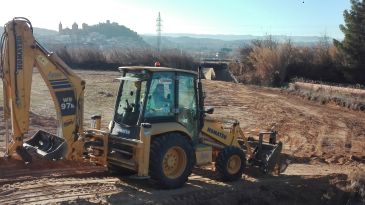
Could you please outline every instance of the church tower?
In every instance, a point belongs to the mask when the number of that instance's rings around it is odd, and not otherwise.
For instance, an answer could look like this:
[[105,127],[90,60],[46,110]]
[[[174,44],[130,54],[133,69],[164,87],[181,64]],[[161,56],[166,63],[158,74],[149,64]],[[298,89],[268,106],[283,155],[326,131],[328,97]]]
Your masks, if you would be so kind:
[[62,33],[63,29],[62,27],[62,23],[60,21],[59,26],[59,33]]
[[73,31],[77,31],[78,29],[78,25],[75,21],[73,25],[72,24],[72,29]]

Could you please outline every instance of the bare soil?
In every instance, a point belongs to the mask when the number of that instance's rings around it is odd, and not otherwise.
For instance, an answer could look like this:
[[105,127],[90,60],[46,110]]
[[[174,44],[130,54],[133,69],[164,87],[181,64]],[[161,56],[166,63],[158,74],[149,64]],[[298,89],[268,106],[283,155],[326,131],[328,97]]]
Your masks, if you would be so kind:
[[[137,180],[108,173],[103,167],[98,167],[83,163],[62,161],[56,162],[47,162],[39,161],[27,166],[20,161],[0,159],[0,204],[92,204],[96,203],[107,204],[347,204],[361,204],[361,195],[354,193],[348,188],[351,184],[350,175],[353,171],[365,172],[365,113],[351,110],[331,104],[324,105],[297,97],[277,89],[262,88],[217,81],[204,81],[204,87],[207,94],[206,105],[215,107],[214,117],[234,118],[239,120],[244,131],[268,129],[274,125],[279,132],[279,138],[284,144],[283,162],[289,166],[281,176],[269,176],[246,174],[239,181],[227,183],[219,181],[212,167],[196,168],[185,187],[173,190],[158,190],[147,180]],[[114,80],[119,74],[115,72],[107,72],[79,71],[78,73],[87,83],[85,95],[85,120],[93,114],[102,114],[104,127],[108,124],[112,116],[115,98],[119,83]],[[40,75],[35,72],[32,97],[31,129],[29,135],[41,128],[54,133],[56,126],[52,104],[47,89],[40,79]],[[0,122],[0,157],[4,152],[4,123]],[[3,112],[0,107],[0,117]]]

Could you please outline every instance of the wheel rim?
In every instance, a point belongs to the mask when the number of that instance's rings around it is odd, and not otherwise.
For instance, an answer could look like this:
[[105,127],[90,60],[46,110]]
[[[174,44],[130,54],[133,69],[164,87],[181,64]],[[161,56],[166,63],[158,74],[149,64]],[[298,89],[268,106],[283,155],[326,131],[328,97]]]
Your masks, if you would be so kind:
[[235,174],[240,170],[241,164],[241,160],[239,156],[237,155],[233,155],[228,159],[227,166],[227,170],[229,174]]
[[175,146],[169,149],[166,153],[163,158],[163,165],[162,163],[164,175],[169,178],[174,179],[179,177],[184,171],[187,164],[187,157],[185,152],[182,148]]

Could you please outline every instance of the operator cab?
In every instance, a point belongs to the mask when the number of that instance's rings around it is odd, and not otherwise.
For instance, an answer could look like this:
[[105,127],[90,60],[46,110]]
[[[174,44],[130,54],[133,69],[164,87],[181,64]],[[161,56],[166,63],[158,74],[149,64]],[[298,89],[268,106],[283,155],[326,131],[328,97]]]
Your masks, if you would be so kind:
[[122,72],[121,82],[116,102],[114,117],[111,127],[111,136],[133,139],[138,138],[138,134],[142,123],[156,124],[160,123],[173,122],[177,123],[185,127],[189,135],[197,138],[198,115],[197,92],[197,74],[192,71],[187,71],[169,68],[157,67],[119,67]]

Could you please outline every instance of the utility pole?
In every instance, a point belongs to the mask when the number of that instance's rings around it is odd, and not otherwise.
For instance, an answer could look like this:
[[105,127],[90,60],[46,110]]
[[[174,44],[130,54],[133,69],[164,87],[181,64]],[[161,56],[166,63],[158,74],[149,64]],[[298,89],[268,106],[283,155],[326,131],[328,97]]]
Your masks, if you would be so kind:
[[160,57],[161,37],[162,25],[162,21],[161,16],[159,11],[158,16],[156,20],[156,24],[157,40],[157,45],[158,57]]

